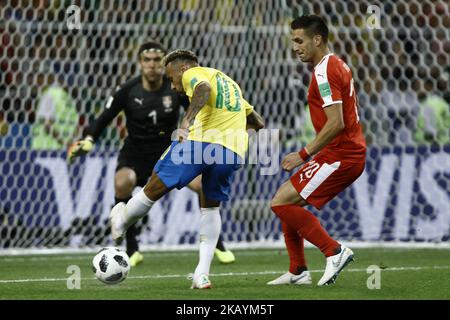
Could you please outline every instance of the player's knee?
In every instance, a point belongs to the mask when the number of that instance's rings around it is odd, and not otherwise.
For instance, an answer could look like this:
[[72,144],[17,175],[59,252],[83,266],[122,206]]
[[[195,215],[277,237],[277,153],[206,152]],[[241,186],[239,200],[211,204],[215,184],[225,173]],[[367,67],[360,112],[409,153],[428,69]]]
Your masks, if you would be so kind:
[[157,201],[158,200],[168,192],[170,191],[167,187],[161,180],[155,172],[153,172],[151,177],[150,179],[145,186],[143,190],[145,194],[149,199],[153,201]]
[[278,189],[276,193],[271,202],[271,207],[272,209],[277,206],[288,205],[296,205],[303,206],[307,204],[305,200],[301,197],[297,191],[292,185],[289,181],[287,181]]
[[281,188],[277,190],[277,191],[273,197],[270,204],[273,211],[273,207],[285,204],[286,201],[284,199],[283,193],[281,189]]
[[282,194],[277,193],[274,197],[271,202],[271,209],[273,213],[274,214],[279,218],[281,218],[282,213],[285,211],[284,209],[286,205],[289,205],[285,199],[283,199]]
[[271,202],[271,209],[273,214],[280,218],[280,209],[281,211],[283,207],[281,202],[276,199],[276,197],[274,197]]
[[123,181],[117,181],[115,187],[115,191],[117,199],[118,198],[123,199],[127,198],[131,196],[135,185],[134,185],[129,181],[125,181],[121,180]]
[[137,181],[136,173],[131,169],[127,168],[123,168],[116,173],[115,180],[115,185],[116,197],[121,198],[126,198],[131,196],[133,190],[136,185]]

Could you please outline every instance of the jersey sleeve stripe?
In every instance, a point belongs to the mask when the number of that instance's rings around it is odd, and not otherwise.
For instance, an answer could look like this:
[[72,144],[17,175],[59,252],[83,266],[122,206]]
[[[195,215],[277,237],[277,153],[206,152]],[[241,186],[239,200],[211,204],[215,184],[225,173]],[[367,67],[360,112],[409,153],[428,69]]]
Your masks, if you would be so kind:
[[322,105],[322,108],[324,108],[334,104],[343,103],[343,101],[341,100],[336,100],[338,101],[333,101],[325,103]]
[[334,103],[332,99],[333,94],[330,86],[328,80],[328,76],[327,72],[328,67],[328,63],[330,55],[326,55],[320,63],[315,67],[314,72],[319,92],[320,96],[324,102],[323,107]]

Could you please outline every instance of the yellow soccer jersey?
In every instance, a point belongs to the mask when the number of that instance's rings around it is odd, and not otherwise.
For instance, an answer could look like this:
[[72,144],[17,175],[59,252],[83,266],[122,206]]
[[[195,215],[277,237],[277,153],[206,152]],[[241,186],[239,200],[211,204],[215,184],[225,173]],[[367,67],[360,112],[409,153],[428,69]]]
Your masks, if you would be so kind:
[[240,88],[236,82],[220,71],[212,68],[200,67],[195,67],[187,70],[183,73],[182,80],[183,87],[190,100],[197,85],[202,82],[208,82],[212,89],[209,101],[202,108],[198,113],[195,118],[194,124],[189,128],[190,132],[187,139],[204,142],[220,144],[238,154],[243,158],[248,147],[248,135],[246,129],[246,117],[253,111],[253,107],[243,98]]

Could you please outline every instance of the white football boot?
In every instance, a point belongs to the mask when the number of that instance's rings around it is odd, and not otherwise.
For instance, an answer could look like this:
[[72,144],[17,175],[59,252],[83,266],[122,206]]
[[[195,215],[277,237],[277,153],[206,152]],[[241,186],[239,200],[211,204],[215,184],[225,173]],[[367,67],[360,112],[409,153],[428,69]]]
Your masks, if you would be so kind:
[[304,271],[298,275],[293,274],[289,272],[288,272],[277,278],[267,283],[267,285],[281,285],[286,284],[303,285],[307,285],[312,284],[312,278],[309,271],[307,270]]
[[191,289],[209,289],[213,286],[212,285],[209,279],[208,275],[204,274],[200,274],[198,278],[193,280],[191,287]]
[[125,233],[125,216],[124,216],[126,208],[126,204],[124,202],[120,202],[114,206],[111,211],[109,216],[109,220],[111,229],[111,235],[114,241],[118,244],[120,244],[124,237]]
[[327,285],[335,283],[335,281],[342,269],[347,266],[347,264],[354,260],[354,254],[352,250],[342,245],[341,246],[341,251],[337,254],[326,258],[326,268],[324,274],[317,284],[319,286]]

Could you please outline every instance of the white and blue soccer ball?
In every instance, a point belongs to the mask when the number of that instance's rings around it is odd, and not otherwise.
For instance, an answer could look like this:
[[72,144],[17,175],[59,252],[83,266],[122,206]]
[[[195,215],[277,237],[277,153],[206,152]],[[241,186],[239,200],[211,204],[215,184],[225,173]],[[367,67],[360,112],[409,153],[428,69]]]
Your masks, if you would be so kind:
[[116,284],[121,282],[126,279],[129,273],[130,269],[130,263],[128,255],[123,251],[117,248],[113,247],[105,247],[100,250],[94,257],[92,262],[93,264],[93,271],[97,279],[104,283],[109,284]]

